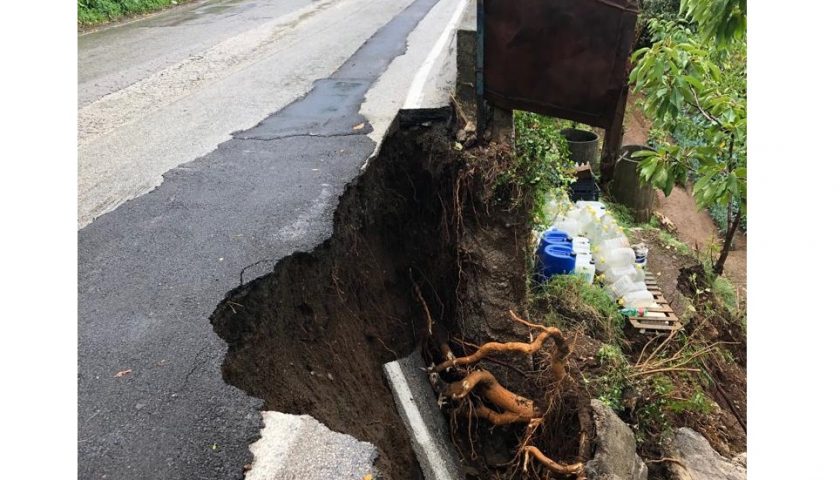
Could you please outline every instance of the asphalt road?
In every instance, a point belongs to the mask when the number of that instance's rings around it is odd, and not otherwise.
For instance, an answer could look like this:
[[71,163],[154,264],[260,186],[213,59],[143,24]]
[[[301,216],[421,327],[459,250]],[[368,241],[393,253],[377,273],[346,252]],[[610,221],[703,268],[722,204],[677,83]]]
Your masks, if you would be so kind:
[[79,410],[79,478],[178,479],[241,478],[244,466],[253,460],[247,446],[260,437],[261,402],[222,382],[220,367],[227,346],[213,333],[208,317],[227,291],[269,271],[277,260],[297,250],[309,251],[331,235],[331,215],[346,184],[356,177],[377,147],[388,125],[405,101],[416,73],[430,64],[432,73],[422,90],[422,107],[443,103],[454,76],[452,41],[438,59],[426,57],[463,1],[448,0],[325,0],[318,2],[290,1],[208,2],[86,35],[79,38]]

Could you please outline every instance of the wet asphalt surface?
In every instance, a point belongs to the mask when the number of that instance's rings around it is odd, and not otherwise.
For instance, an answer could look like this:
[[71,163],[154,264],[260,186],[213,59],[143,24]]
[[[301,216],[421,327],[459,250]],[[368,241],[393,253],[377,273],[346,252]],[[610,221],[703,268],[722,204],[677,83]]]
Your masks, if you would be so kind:
[[193,479],[242,478],[244,466],[252,460],[247,445],[257,439],[261,425],[260,402],[223,382],[220,367],[228,346],[214,334],[208,318],[227,291],[270,271],[276,261],[297,250],[308,251],[331,236],[333,211],[346,184],[353,180],[376,146],[366,135],[370,128],[358,113],[365,94],[392,59],[406,51],[405,38],[438,0],[416,0],[375,34],[334,74],[317,82],[309,94],[277,112],[252,129],[240,132],[209,154],[167,172],[159,188],[121,205],[79,231],[79,366],[79,478],[148,479]]

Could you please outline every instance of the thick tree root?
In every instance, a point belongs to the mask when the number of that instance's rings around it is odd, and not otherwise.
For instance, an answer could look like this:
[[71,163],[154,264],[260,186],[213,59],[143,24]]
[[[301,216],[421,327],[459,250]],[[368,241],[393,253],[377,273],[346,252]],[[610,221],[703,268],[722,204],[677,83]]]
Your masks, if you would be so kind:
[[[483,412],[491,422],[497,424],[490,418],[495,418],[500,421],[513,419],[526,422],[540,415],[539,409],[535,406],[533,401],[513,393],[502,386],[490,372],[483,370],[476,370],[459,382],[452,382],[444,395],[457,400],[462,399],[475,389],[482,399],[504,410],[503,414],[508,414],[503,417],[498,417],[492,414],[490,409],[486,408]],[[510,420],[504,423],[512,423]]]
[[524,461],[523,470],[527,472],[529,461],[531,456],[542,464],[551,471],[558,474],[569,475],[577,475],[579,480],[585,479],[585,476],[581,477],[584,471],[584,467],[583,463],[565,464],[557,463],[546,456],[536,447],[532,445],[523,446],[523,450],[525,454]]
[[532,419],[519,413],[507,411],[507,412],[500,413],[483,405],[478,405],[473,410],[473,414],[477,417],[486,420],[496,426],[508,425],[516,423],[525,423],[530,421]]
[[473,354],[462,357],[448,359],[435,366],[434,371],[439,372],[455,367],[474,364],[491,354],[515,352],[531,355],[537,352],[548,338],[554,339],[556,350],[553,356],[552,368],[555,378],[559,381],[565,377],[565,362],[571,352],[562,333],[555,327],[548,327],[530,323],[518,317],[514,312],[510,310],[511,317],[516,321],[532,328],[543,330],[531,343],[517,342],[502,343],[498,342],[488,342],[482,345]]
[[[514,393],[503,387],[488,370],[465,368],[476,364],[483,359],[492,360],[491,355],[503,353],[519,353],[531,356],[541,349],[548,339],[554,340],[554,347],[551,353],[550,370],[555,382],[554,388],[559,388],[566,375],[566,363],[572,351],[558,328],[535,324],[525,321],[510,310],[512,320],[540,331],[532,342],[489,342],[479,346],[472,346],[478,349],[471,354],[460,357],[455,357],[446,340],[438,337],[437,342],[444,360],[430,369],[430,378],[443,399],[447,398],[458,401],[468,400],[455,410],[459,413],[485,420],[496,426],[523,423],[529,424],[525,436],[521,440],[519,452],[524,455],[523,467],[526,472],[532,458],[537,460],[547,471],[563,475],[576,475],[578,480],[585,480],[585,473],[582,462],[588,458],[589,442],[585,427],[590,423],[581,418],[582,433],[579,443],[579,462],[571,464],[558,463],[544,455],[531,441],[537,429],[542,425],[544,412],[532,400]],[[440,373],[452,371],[458,376],[464,375],[463,379],[450,383],[441,382]],[[472,392],[480,401],[473,401],[468,398]]]

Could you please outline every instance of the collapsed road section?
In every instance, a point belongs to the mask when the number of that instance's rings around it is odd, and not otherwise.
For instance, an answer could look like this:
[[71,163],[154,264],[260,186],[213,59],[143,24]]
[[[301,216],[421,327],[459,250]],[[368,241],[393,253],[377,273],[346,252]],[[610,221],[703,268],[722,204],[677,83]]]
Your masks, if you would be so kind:
[[381,453],[375,467],[387,479],[419,478],[419,468],[386,380],[382,365],[407,355],[429,338],[432,319],[455,333],[463,323],[479,319],[488,330],[524,298],[528,217],[524,204],[516,208],[490,201],[496,183],[483,173],[506,167],[495,163],[511,157],[500,152],[497,157],[464,157],[453,150],[449,122],[439,121],[397,129],[386,139],[380,152],[342,196],[335,215],[332,236],[312,252],[299,252],[280,261],[271,273],[233,290],[221,301],[211,320],[216,331],[229,345],[223,368],[225,381],[265,401],[265,409],[312,416],[330,428],[376,445]]

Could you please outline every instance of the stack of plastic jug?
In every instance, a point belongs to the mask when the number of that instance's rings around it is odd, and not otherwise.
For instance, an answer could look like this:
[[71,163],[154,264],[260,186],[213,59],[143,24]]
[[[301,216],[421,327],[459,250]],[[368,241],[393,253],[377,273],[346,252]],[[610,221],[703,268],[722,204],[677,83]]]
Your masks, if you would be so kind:
[[[638,245],[631,246],[622,229],[601,202],[579,201],[573,205],[565,199],[547,201],[546,217],[553,219],[552,229],[563,233],[572,240],[572,253],[575,258],[575,272],[584,274],[591,283],[596,272],[602,274],[606,284],[606,290],[612,298],[621,300],[625,308],[643,311],[656,306],[652,295],[647,289],[644,279],[644,268],[647,258],[647,249]],[[657,316],[656,312],[645,312],[645,316]]]

